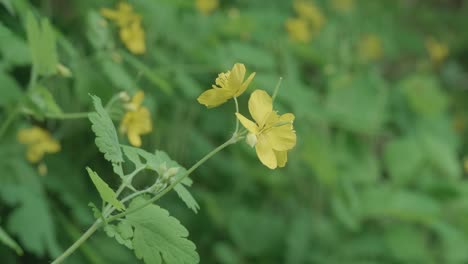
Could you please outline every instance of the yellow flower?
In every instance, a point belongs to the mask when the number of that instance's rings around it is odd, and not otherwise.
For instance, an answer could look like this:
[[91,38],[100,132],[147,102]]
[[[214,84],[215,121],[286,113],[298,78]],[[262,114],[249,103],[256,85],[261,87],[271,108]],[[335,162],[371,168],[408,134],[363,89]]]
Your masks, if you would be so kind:
[[141,26],[140,21],[135,21],[125,27],[121,28],[120,33],[120,37],[122,41],[125,45],[129,51],[135,54],[144,54],[146,50],[145,41],[145,33]]
[[196,2],[195,4],[198,11],[203,14],[206,15],[210,14],[213,11],[217,8],[218,8],[219,4],[218,0],[196,0]]
[[247,136],[247,143],[256,148],[256,152],[261,162],[270,169],[274,169],[277,167],[284,167],[287,161],[287,151],[293,148],[296,143],[296,134],[293,128],[294,115],[290,113],[279,115],[273,110],[272,99],[264,90],[257,90],[252,93],[248,103],[249,111],[255,122],[250,120],[238,113],[235,114],[242,124],[249,132]]
[[219,74],[215,81],[216,85],[212,85],[212,89],[210,89],[202,93],[197,99],[199,103],[204,105],[210,108],[218,106],[224,103],[231,98],[240,96],[247,88],[250,83],[255,76],[255,72],[250,74],[248,78],[244,81],[246,70],[245,65],[240,63],[236,63],[231,70],[224,73]]
[[312,3],[304,1],[305,0],[301,0],[299,1],[295,1],[293,5],[294,9],[299,16],[299,17],[304,19],[307,20],[314,31],[319,31],[325,22],[325,18],[318,7]]
[[305,43],[309,42],[311,38],[311,33],[308,24],[304,19],[298,18],[291,18],[293,19],[288,19],[286,22],[286,28],[289,34],[289,37],[294,41]]
[[115,23],[120,27],[124,27],[127,26],[134,21],[140,19],[140,16],[138,14],[134,13],[133,8],[130,4],[124,2],[120,2],[117,6],[117,9],[115,10],[104,8],[101,9],[101,14],[106,18],[111,20]]
[[361,59],[366,62],[376,60],[382,57],[383,53],[382,45],[380,39],[377,35],[373,34],[368,34],[361,38],[359,45],[359,54]]
[[145,33],[141,26],[141,16],[134,12],[132,6],[127,3],[120,2],[115,10],[105,8],[101,9],[101,13],[104,17],[109,19],[113,21],[119,26],[120,30],[120,37],[122,41],[125,45],[129,51],[135,54],[141,54],[145,53],[146,49],[145,44]]
[[434,39],[435,38],[428,38],[425,43],[427,51],[428,51],[430,58],[433,63],[437,65],[444,61],[449,54],[449,49],[447,45]]
[[351,10],[353,8],[354,4],[354,0],[332,0],[332,5],[335,10],[342,12],[347,12]]
[[29,162],[35,163],[41,160],[46,153],[55,153],[60,151],[61,147],[58,141],[52,138],[49,132],[39,127],[35,126],[30,128],[22,129],[18,132],[17,137],[18,141],[22,144],[26,145],[27,147],[26,157]]
[[141,146],[142,142],[141,139],[141,135],[149,133],[152,131],[152,125],[151,118],[149,110],[145,107],[140,105],[144,98],[144,94],[142,91],[138,91],[133,97],[130,103],[126,105],[127,111],[121,121],[120,128],[120,133],[127,134],[130,144],[137,147]]

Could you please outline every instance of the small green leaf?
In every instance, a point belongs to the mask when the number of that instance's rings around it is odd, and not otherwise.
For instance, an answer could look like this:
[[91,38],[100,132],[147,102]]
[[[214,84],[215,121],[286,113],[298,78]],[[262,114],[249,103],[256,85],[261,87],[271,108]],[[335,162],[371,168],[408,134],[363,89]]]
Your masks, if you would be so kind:
[[104,158],[109,161],[116,163],[123,162],[123,156],[120,147],[116,130],[114,125],[110,117],[107,112],[103,107],[100,98],[96,96],[91,96],[95,107],[96,111],[95,113],[89,113],[89,118],[92,123],[92,129],[96,135],[96,139],[95,142],[100,151],[104,154]]
[[91,209],[93,213],[93,215],[96,219],[103,218],[102,212],[100,211],[94,203],[90,202],[89,204],[88,202],[88,205]]
[[[147,264],[159,264],[163,263],[180,264],[186,264],[199,263],[199,256],[196,250],[196,245],[186,238],[189,234],[186,228],[175,218],[169,215],[168,211],[154,204],[151,204],[133,213],[126,216],[126,220],[134,229],[133,240],[133,245],[137,258],[142,259]],[[129,208],[134,208],[139,206],[143,203],[145,203],[145,199],[139,197],[132,201]]]
[[123,245],[130,249],[133,249],[132,239],[133,235],[133,231],[132,226],[125,221],[121,221],[118,225],[113,225],[109,224],[104,227],[104,230],[108,236],[112,238],[112,237],[115,238],[118,243]]
[[8,235],[0,226],[0,242],[14,250],[15,250],[18,255],[23,255],[23,251],[22,248]]
[[178,195],[187,206],[189,208],[195,212],[196,214],[200,208],[199,204],[197,202],[188,190],[183,184],[177,184],[174,188]]
[[108,185],[108,184],[101,179],[96,172],[95,172],[88,167],[86,168],[87,170],[89,175],[100,195],[102,199],[110,204],[120,211],[124,210],[125,208],[124,204],[119,201],[116,194]]

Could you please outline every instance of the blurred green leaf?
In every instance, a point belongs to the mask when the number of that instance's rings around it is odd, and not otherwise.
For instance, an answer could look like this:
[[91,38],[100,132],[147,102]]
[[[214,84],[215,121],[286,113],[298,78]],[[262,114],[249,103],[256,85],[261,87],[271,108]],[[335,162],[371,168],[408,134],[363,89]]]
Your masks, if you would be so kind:
[[374,134],[380,131],[382,125],[386,119],[387,99],[386,85],[378,75],[372,74],[357,75],[359,76],[345,75],[338,75],[330,84],[326,105],[327,112],[331,120],[341,127],[356,132],[366,134]]
[[56,69],[58,62],[56,47],[56,41],[53,29],[48,19],[44,18],[42,19],[40,25],[37,21],[34,15],[29,11],[26,21],[26,25],[27,37],[31,53],[33,66],[36,71],[38,75],[51,75],[56,73]]

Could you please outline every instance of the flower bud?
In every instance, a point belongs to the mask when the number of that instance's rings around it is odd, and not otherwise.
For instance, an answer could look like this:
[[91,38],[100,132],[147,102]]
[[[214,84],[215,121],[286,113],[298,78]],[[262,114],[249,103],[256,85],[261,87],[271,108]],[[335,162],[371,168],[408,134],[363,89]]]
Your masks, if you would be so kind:
[[251,133],[249,133],[246,138],[246,140],[247,144],[251,146],[253,148],[256,144],[257,142],[257,138],[255,134]]

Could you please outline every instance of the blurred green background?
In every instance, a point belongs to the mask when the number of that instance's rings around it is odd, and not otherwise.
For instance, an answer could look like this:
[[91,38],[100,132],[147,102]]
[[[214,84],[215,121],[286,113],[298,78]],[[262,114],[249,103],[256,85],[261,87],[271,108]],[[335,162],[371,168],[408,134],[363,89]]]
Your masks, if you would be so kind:
[[[99,197],[84,168],[90,165],[115,189],[118,178],[97,150],[88,119],[59,120],[27,115],[13,115],[17,105],[25,99],[31,64],[24,24],[26,12],[30,10],[39,17],[47,17],[55,30],[59,62],[70,69],[72,77],[53,76],[40,78],[38,82],[50,92],[52,103],[67,113],[93,111],[89,94],[97,94],[105,102],[122,90],[132,94],[141,89],[145,91],[145,105],[151,110],[154,132],[143,137],[143,149],[162,149],[187,168],[230,136],[235,125],[233,101],[209,110],[195,101],[199,94],[210,87],[218,73],[229,70],[235,62],[245,63],[248,72],[258,73],[247,93],[259,88],[272,93],[279,77],[284,77],[275,107],[282,113],[291,112],[296,116],[297,146],[290,152],[287,167],[271,171],[261,164],[252,149],[242,142],[230,147],[206,163],[191,176],[194,181],[192,192],[202,208],[194,215],[172,192],[160,202],[187,227],[201,257],[201,263],[288,263],[468,263],[468,161],[467,146],[468,104],[468,2],[461,0],[336,0],[294,1],[137,0],[128,2],[140,16],[146,49],[143,54],[134,54],[121,42],[117,25],[99,15],[102,8],[114,9],[118,1],[0,0],[0,121],[3,125],[10,116],[15,116],[0,140],[0,225],[25,251],[22,257],[0,243],[0,263],[47,263],[70,245],[94,221],[88,202],[99,203]],[[65,263],[139,263],[131,252],[100,231]],[[25,147],[16,140],[19,129],[33,125],[45,128],[62,144],[61,152],[45,156],[46,174],[41,176],[36,165],[25,160]],[[247,94],[240,98],[242,112],[247,115]],[[141,187],[147,184],[142,176]]]

